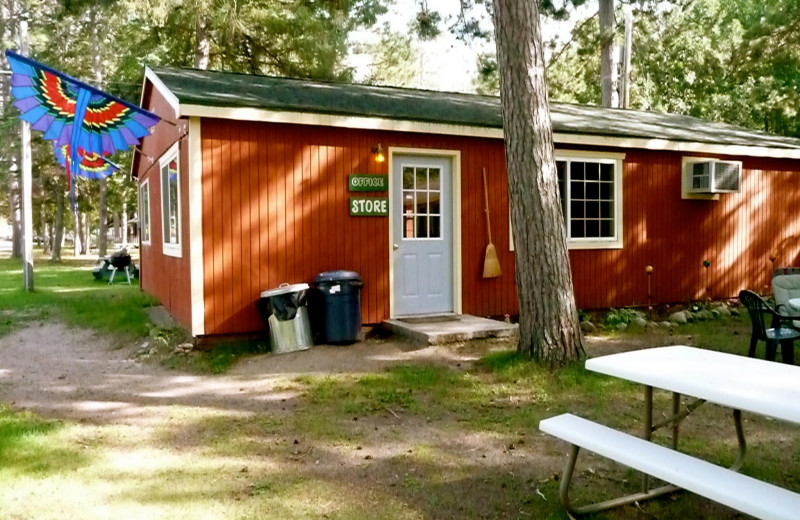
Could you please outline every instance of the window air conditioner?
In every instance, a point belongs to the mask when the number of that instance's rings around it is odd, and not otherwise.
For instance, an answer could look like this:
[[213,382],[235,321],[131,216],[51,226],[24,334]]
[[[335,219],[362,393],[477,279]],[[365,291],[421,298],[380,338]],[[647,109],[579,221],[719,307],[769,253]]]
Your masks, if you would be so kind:
[[708,160],[691,163],[689,166],[688,176],[689,174],[688,192],[696,194],[736,193],[740,191],[742,167],[741,162],[733,161]]

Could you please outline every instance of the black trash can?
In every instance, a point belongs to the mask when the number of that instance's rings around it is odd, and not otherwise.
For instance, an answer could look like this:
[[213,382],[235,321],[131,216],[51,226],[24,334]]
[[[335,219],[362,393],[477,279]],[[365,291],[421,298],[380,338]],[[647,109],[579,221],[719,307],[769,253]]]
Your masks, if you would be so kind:
[[356,342],[361,339],[361,308],[360,295],[363,282],[359,274],[353,271],[339,270],[320,273],[315,277],[309,296],[309,310],[311,315],[312,329],[317,343],[338,344],[347,344]]

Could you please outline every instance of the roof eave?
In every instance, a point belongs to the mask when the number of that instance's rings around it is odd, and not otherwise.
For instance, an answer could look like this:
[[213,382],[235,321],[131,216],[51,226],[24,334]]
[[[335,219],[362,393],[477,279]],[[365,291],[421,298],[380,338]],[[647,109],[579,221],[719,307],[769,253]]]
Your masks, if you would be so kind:
[[[284,111],[250,107],[231,107],[190,104],[179,104],[179,117],[203,117],[264,122],[375,130],[424,133],[498,139],[504,139],[503,129],[495,127],[467,125],[336,114]],[[785,159],[800,159],[800,149],[723,144],[623,136],[554,132],[554,140],[556,144],[563,144],[633,149],[660,150],[679,152]]]

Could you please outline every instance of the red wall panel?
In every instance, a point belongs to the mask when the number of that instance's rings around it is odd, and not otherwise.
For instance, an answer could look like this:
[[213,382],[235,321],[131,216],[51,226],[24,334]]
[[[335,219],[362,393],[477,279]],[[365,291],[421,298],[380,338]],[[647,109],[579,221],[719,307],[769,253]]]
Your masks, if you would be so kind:
[[[184,120],[175,123],[175,112],[161,95],[148,82],[144,96],[143,107],[159,115],[168,121],[159,123],[153,130],[152,135],[143,140],[140,154],[137,160],[137,173],[140,183],[149,181],[150,203],[151,244],[140,244],[140,283],[143,290],[155,296],[170,312],[177,321],[187,329],[191,329],[191,295],[189,265],[190,238],[189,234],[188,185],[188,148],[186,140],[181,138],[188,122]],[[175,142],[180,142],[179,160],[181,219],[181,240],[182,258],[167,256],[163,254],[162,212],[159,159]]]
[[[508,198],[503,145],[501,140],[208,119],[202,121],[203,185],[203,243],[206,334],[230,334],[264,329],[254,304],[261,291],[288,282],[311,281],[319,271],[348,268],[360,272],[365,282],[362,297],[362,318],[365,323],[378,323],[389,316],[389,269],[388,218],[349,217],[347,175],[351,173],[388,173],[389,164],[374,162],[372,146],[459,150],[461,154],[461,199],[463,312],[488,316],[517,313],[513,252],[509,251]],[[572,250],[570,256],[578,307],[584,309],[648,304],[646,266],[653,265],[652,298],[657,303],[735,296],[742,287],[760,288],[769,282],[770,253],[776,251],[781,265],[797,264],[800,253],[797,241],[800,226],[789,210],[797,204],[800,162],[745,158],[742,193],[720,196],[718,201],[681,200],[680,190],[681,153],[628,150],[623,168],[623,250]],[[486,241],[482,170],[487,169],[493,237],[504,275],[487,281],[481,278]],[[707,272],[702,265],[704,258],[712,262]]]

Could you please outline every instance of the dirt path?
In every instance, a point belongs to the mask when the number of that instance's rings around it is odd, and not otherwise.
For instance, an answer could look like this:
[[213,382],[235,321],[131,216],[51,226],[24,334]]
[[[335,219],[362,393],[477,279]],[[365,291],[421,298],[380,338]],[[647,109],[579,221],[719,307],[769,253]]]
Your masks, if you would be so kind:
[[401,342],[365,342],[347,347],[318,346],[308,351],[281,355],[264,355],[245,359],[225,376],[194,375],[138,361],[134,356],[136,345],[115,350],[110,341],[90,331],[69,328],[59,323],[42,323],[21,328],[0,340],[0,402],[62,418],[104,422],[149,422],[161,407],[175,404],[236,410],[266,410],[296,396],[282,389],[280,382],[300,374],[351,373],[378,371],[392,364],[424,361],[468,368],[481,354],[472,347],[433,347],[418,349]]

